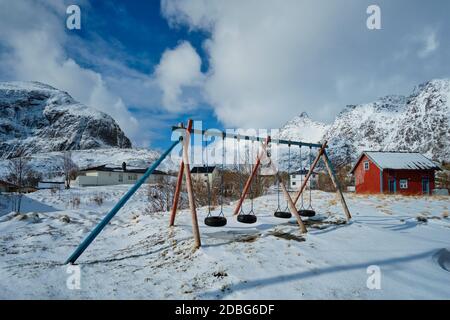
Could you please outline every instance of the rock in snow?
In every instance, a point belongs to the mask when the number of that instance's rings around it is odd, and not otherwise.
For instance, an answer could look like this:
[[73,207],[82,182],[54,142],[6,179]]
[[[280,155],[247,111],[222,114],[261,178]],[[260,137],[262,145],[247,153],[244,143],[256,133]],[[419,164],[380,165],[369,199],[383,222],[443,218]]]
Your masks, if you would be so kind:
[[112,147],[131,148],[131,143],[114,119],[106,114],[77,102],[67,93],[38,82],[0,82],[0,158],[14,157],[20,148],[24,148],[28,154],[56,151],[73,150],[80,150]]

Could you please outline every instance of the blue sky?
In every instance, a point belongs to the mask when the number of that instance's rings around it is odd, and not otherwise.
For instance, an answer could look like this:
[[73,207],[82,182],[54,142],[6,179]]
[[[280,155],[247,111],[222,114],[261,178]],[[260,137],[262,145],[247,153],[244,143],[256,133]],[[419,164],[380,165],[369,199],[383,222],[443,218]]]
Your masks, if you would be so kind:
[[[78,31],[65,30],[69,36],[81,37],[87,42],[95,43],[99,37],[108,42],[120,44],[118,49],[127,59],[123,61],[127,66],[145,74],[152,74],[162,55],[167,48],[175,48],[182,41],[189,41],[202,59],[202,71],[205,72],[208,68],[208,61],[205,57],[205,52],[202,48],[202,43],[208,35],[201,31],[190,31],[186,28],[170,28],[167,20],[161,16],[160,0],[143,1],[139,0],[121,1],[108,1],[94,0],[89,3],[86,10],[82,10],[82,25],[87,26]],[[171,126],[190,118],[203,121],[205,127],[221,128],[223,127],[214,115],[213,110],[205,106],[200,113],[195,112],[181,113],[171,115],[156,108],[146,108],[138,105],[128,104],[128,110],[138,118],[156,118],[161,119],[157,129],[149,128],[141,134],[146,135],[151,135],[155,137],[151,142],[151,147],[162,148],[170,144]],[[69,53],[78,58],[77,62],[85,67],[103,73],[102,68],[77,54],[77,49]]]
[[[189,118],[203,121],[203,127],[271,129],[278,128],[295,116],[307,112],[313,120],[330,123],[347,104],[365,103],[390,94],[410,94],[417,85],[435,78],[450,78],[450,18],[450,0],[338,0],[155,0],[150,1],[128,0],[103,1],[99,0],[0,0],[0,80],[41,81],[68,92],[77,100],[112,115],[137,147],[165,148],[170,142],[170,127]],[[66,29],[66,8],[74,3],[81,8],[82,25],[79,31]],[[374,4],[380,8],[381,30],[369,30],[366,23],[368,6]]]

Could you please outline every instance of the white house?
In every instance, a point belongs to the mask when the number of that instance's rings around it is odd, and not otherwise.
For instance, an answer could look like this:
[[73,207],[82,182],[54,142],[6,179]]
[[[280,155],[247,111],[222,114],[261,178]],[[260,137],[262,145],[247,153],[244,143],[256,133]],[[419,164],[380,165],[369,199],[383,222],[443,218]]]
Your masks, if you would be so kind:
[[[102,186],[128,184],[135,184],[144,174],[147,170],[147,168],[127,168],[126,163],[122,163],[122,167],[117,167],[105,165],[85,169],[80,171],[79,175],[72,185],[83,187],[90,186]],[[145,183],[152,184],[160,182],[168,175],[163,171],[155,170]]]
[[200,166],[196,167],[191,168],[191,176],[193,181],[207,183],[208,183],[208,180],[211,186],[218,177],[219,175],[219,171],[216,166]]
[[[289,182],[290,180],[289,186],[291,190],[295,190],[299,189],[303,181],[305,180],[309,170],[305,169],[301,169],[294,172],[290,173],[290,177]],[[318,174],[315,172],[313,172],[310,178],[311,182],[311,187],[312,189],[316,188],[318,180]],[[309,188],[309,181],[306,187],[307,188]]]

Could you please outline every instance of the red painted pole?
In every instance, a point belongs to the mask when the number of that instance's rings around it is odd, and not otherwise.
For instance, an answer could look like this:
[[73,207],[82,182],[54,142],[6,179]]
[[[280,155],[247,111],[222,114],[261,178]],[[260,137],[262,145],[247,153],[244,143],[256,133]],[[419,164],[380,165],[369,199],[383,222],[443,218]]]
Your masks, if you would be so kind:
[[[170,218],[170,222],[169,225],[170,227],[174,226],[175,219],[177,211],[180,193],[181,191],[183,178],[184,168],[184,164],[183,157],[180,164],[180,168],[178,174],[176,187],[173,202]],[[181,127],[184,128],[184,124],[181,124]]]
[[293,202],[296,205],[306,186],[317,164],[321,157],[324,152],[328,142],[326,141],[325,140],[316,157],[316,158],[312,164],[306,177],[298,191]]

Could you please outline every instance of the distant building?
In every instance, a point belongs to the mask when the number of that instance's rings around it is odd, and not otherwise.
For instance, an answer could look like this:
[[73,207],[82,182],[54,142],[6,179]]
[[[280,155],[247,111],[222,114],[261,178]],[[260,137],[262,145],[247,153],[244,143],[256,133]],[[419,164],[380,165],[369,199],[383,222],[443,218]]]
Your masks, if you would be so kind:
[[196,166],[198,167],[193,167],[191,170],[191,176],[193,181],[198,182],[202,182],[206,184],[209,180],[209,182],[211,186],[215,180],[219,177],[219,171],[216,166]]
[[0,193],[16,193],[14,192],[29,193],[36,192],[37,190],[38,189],[32,186],[24,186],[20,188],[16,185],[5,181],[0,180]]
[[[301,169],[294,172],[290,173],[289,186],[291,190],[295,190],[299,189],[303,181],[305,180],[309,170],[305,169]],[[313,172],[310,178],[311,182],[311,188],[313,189],[317,188],[318,182],[318,176],[317,172]],[[306,186],[306,188],[309,188],[309,180]]]
[[440,169],[435,163],[419,153],[397,152],[363,152],[350,172],[355,176],[355,185],[356,193],[360,193],[373,194],[380,193],[414,195],[424,194],[428,195],[432,194],[435,184],[435,171]]
[[65,183],[63,182],[59,182],[43,181],[39,181],[38,184],[37,188],[40,189],[44,189],[63,190],[65,187]]
[[[135,184],[144,174],[147,170],[147,168],[135,168],[127,167],[126,163],[122,163],[122,167],[117,167],[105,165],[89,168],[80,171],[78,176],[73,185],[82,187],[93,186],[102,186],[128,184]],[[151,176],[144,183],[153,184],[160,182],[167,174],[156,169]]]

